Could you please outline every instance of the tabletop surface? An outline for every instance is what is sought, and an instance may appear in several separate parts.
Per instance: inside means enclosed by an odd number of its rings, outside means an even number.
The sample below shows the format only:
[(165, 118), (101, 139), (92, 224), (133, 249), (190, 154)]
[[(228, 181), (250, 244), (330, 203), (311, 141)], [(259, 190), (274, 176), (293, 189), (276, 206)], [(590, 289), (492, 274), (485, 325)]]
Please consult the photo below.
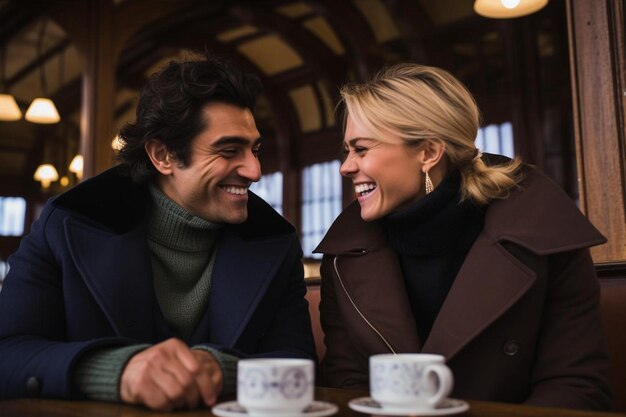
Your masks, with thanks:
[[(0, 417), (155, 417), (164, 415), (182, 417), (212, 417), (213, 415), (208, 408), (191, 411), (178, 411), (174, 413), (160, 413), (151, 411), (141, 407), (109, 403), (85, 401), (69, 401), (34, 399), (0, 400)], [(550, 408), (534, 407), (510, 404), (475, 401), (468, 401), (470, 407), (468, 411), (456, 416), (479, 417), (606, 417), (626, 416), (626, 414), (592, 412)], [(368, 415), (351, 410), (348, 406), (348, 402), (355, 398), (367, 396), (368, 392), (325, 388), (316, 388), (315, 400), (335, 403), (339, 408), (336, 417), (360, 417)]]

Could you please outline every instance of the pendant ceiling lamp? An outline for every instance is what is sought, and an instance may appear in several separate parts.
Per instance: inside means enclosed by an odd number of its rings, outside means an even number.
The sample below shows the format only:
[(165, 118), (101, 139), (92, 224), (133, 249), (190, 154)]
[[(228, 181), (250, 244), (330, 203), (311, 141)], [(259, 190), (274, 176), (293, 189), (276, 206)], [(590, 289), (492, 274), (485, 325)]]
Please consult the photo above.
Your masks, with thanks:
[(40, 181), (43, 188), (46, 189), (50, 186), (51, 182), (58, 180), (59, 176), (57, 171), (55, 167), (51, 164), (41, 164), (37, 169), (34, 174), (33, 178), (38, 181)]
[(15, 99), (11, 94), (0, 94), (0, 121), (16, 121), (22, 119), (22, 113)]
[(77, 154), (72, 160), (69, 166), (69, 171), (75, 173), (78, 179), (82, 179), (83, 173), (83, 157), (81, 154)]
[[(27, 110), (25, 117), (26, 120), (34, 123), (43, 124), (49, 124), (58, 123), (61, 119), (54, 103), (51, 99), (45, 97), (47, 94), (47, 85), (44, 66), (45, 66), (45, 62), (41, 62), (39, 67), (40, 71), (40, 79), (41, 87), (44, 97), (35, 98)], [(43, 42), (47, 20), (43, 20), (41, 29), (40, 29), (37, 47), (37, 57), (38, 61), (41, 61)]]
[(33, 123), (44, 124), (52, 124), (60, 122), (60, 117), (52, 99), (40, 97), (33, 100), (25, 115), (25, 119)]
[(112, 141), (111, 146), (114, 151), (119, 152), (123, 147), (123, 142), (119, 135), (116, 135)]
[(11, 94), (5, 93), (5, 80), (6, 60), (5, 49), (3, 46), (0, 50), (0, 70), (1, 72), (0, 77), (1, 89), (2, 93), (0, 93), (0, 121), (16, 121), (22, 119), (22, 113), (15, 99)]
[(547, 5), (548, 0), (476, 0), (474, 4), (474, 11), (479, 15), (490, 18), (502, 19), (519, 17), (531, 14), (538, 11)]

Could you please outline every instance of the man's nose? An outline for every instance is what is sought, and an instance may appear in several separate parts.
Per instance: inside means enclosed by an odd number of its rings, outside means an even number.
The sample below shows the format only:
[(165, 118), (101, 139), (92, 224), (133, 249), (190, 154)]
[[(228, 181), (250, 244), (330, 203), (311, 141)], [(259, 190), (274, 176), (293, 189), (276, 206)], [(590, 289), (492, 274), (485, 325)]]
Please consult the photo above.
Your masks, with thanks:
[(256, 156), (256, 155), (251, 152), (247, 152), (244, 160), (238, 170), (238, 174), (242, 177), (247, 179), (253, 182), (259, 181), (261, 177), (261, 169), (260, 162)]

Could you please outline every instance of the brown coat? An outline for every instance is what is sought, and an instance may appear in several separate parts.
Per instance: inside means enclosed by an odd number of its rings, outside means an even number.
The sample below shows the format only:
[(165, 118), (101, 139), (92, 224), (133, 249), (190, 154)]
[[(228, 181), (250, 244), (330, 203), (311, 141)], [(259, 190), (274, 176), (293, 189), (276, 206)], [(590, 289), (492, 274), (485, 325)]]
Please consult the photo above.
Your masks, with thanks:
[(327, 350), (322, 366), (323, 384), (334, 387), (367, 389), (368, 385), (368, 357), (375, 353), (426, 352), (443, 354), (455, 377), (454, 397), (573, 408), (604, 409), (610, 407), (610, 394), (607, 381), (608, 361), (599, 307), (599, 288), (588, 247), (605, 242), (604, 238), (586, 219), (566, 195), (546, 177), (529, 169), (522, 186), (506, 199), (493, 201), (486, 211), (485, 226), (470, 250), (455, 280), (426, 341), (419, 340), (397, 257), (386, 241), (384, 230), (378, 222), (365, 223), (361, 218), (358, 203), (353, 203), (338, 217), (317, 250), (325, 254), (321, 269), (322, 280), (320, 312)]

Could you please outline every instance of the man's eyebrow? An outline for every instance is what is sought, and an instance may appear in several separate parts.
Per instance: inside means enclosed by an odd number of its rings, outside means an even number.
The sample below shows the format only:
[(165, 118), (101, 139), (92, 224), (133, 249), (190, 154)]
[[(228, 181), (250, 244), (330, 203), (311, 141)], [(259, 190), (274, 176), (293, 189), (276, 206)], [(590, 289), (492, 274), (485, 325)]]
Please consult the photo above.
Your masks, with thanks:
[[(250, 144), (250, 140), (242, 137), (234, 136), (224, 136), (219, 139), (215, 142), (213, 144), (214, 147), (218, 147), (230, 145), (241, 145), (246, 146)], [(253, 147), (259, 145), (263, 138), (260, 135), (252, 144)]]

